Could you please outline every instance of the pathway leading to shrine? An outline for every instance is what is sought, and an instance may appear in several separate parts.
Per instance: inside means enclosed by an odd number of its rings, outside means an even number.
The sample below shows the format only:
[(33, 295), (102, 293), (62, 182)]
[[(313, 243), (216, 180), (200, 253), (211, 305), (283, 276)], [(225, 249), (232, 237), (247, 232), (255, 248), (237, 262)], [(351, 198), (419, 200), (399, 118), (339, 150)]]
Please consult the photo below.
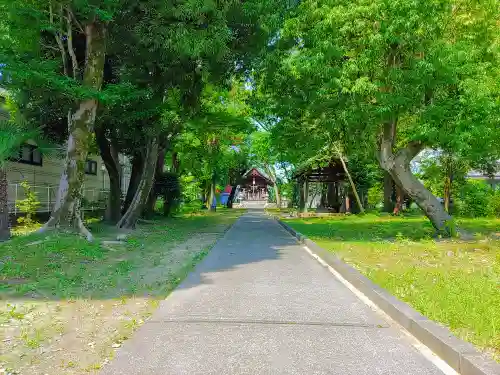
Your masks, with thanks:
[(314, 374), (373, 375), (378, 374), (435, 375), (444, 373), (414, 347), (411, 339), (363, 302), (333, 275), (315, 260), (278, 224), (263, 213), (255, 211), (241, 217), (182, 284), (162, 303), (154, 315), (119, 349), (116, 358), (102, 371), (103, 375), (167, 375)]

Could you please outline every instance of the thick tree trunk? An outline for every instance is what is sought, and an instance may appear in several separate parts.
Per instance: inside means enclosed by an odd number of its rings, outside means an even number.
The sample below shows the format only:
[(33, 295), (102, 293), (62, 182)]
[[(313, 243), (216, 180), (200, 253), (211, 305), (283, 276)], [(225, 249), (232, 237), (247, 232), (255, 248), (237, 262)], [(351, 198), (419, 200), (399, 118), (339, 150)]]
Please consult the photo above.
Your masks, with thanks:
[(210, 186), (209, 200), (208, 204), (210, 209), (210, 211), (216, 211), (216, 203), (214, 207), (213, 202), (214, 202), (216, 195), (216, 176), (215, 171), (212, 176), (212, 178)]
[(110, 174), (108, 170), (109, 175), (110, 187), (108, 202), (105, 213), (105, 221), (111, 224), (116, 224), (120, 220), (121, 216), (121, 195), (120, 172), (114, 172)]
[(274, 181), (273, 186), (276, 199), (276, 202), (277, 208), (281, 208), (281, 197), (279, 187), (276, 181), (275, 183)]
[(142, 170), (144, 163), (144, 157), (142, 153), (137, 153), (132, 157), (131, 174), (130, 179), (122, 211), (122, 215), (127, 211), (134, 197), (140, 182), (142, 174)]
[(106, 137), (104, 127), (100, 127), (95, 130), (96, 142), (99, 148), (100, 154), (108, 173), (110, 184), (110, 188), (108, 202), (105, 213), (105, 221), (111, 224), (115, 224), (121, 219), (121, 185), (120, 181), (121, 175), (121, 166), (120, 168), (118, 153), (116, 149)]
[(234, 184), (231, 189), (231, 191), (228, 198), (226, 206), (228, 208), (233, 208), (233, 203), (235, 195), (236, 190), (236, 186)]
[(399, 215), (402, 210), (402, 208), (404, 201), (404, 197), (405, 195), (403, 189), (397, 185), (395, 186), (396, 194), (396, 201), (394, 207), (393, 214), (395, 215)]
[(10, 237), (10, 225), (9, 221), (8, 198), (8, 187), (7, 174), (5, 168), (0, 168), (0, 242), (8, 240)]
[(449, 213), (450, 206), (451, 192), (452, 183), (452, 179), (451, 175), (449, 175), (445, 177), (444, 188), (444, 198), (443, 196), (444, 202), (444, 207), (445, 211)]
[[(393, 196), (395, 191), (395, 183), (392, 177), (389, 172), (385, 171), (384, 174), (384, 212), (393, 212), (394, 208)], [(393, 151), (394, 146), (396, 138), (396, 129), (397, 121), (392, 121), (385, 124), (384, 134), (387, 142), (390, 142), (391, 152)], [(390, 58), (389, 64), (391, 65), (395, 64), (395, 60)], [(392, 51), (391, 56), (396, 52)]]
[[(55, 204), (48, 222), (39, 230), (42, 232), (52, 228), (59, 228), (76, 229), (90, 241), (92, 240), (92, 235), (84, 226), (80, 210), (84, 181), (84, 169), (92, 137), (95, 118), (98, 103), (96, 99), (86, 99), (80, 102), (76, 111), (68, 114), (68, 136), (66, 157)], [(102, 83), (106, 49), (105, 38), (106, 30), (104, 25), (96, 21), (85, 26), (86, 42), (86, 59), (83, 77), (83, 87), (96, 90), (100, 90)]]
[(445, 170), (445, 176), (443, 196), (444, 204), (444, 208), (446, 212), (450, 213), (450, 203), (452, 191), (453, 173), (453, 163), (452, 156), (448, 154), (444, 154), (447, 155), (443, 159)]
[[(154, 187), (155, 187), (156, 181), (160, 178), (164, 170), (166, 149), (164, 146), (162, 149), (158, 151), (158, 155), (157, 160), (154, 177), (153, 183), (153, 187), (151, 190), (143, 213), (145, 217), (152, 217), (154, 213), (157, 200), (158, 197)], [(165, 214), (165, 208), (164, 211)]]
[(143, 209), (142, 216), (147, 219), (151, 219), (153, 217), (157, 200), (157, 197), (154, 191), (155, 189), (155, 183), (156, 177), (154, 176), (153, 178), (152, 187), (150, 191), (149, 195)]
[(207, 182), (206, 180), (202, 190), (203, 200), (202, 208), (210, 209), (210, 196), (211, 182), (209, 179)]
[(143, 170), (140, 181), (136, 190), (134, 197), (127, 210), (121, 219), (117, 224), (117, 228), (128, 229), (132, 229), (135, 227), (136, 223), (142, 212), (150, 193), (151, 188), (152, 188), (158, 153), (158, 138), (153, 138), (148, 141), (143, 166)]
[(178, 153), (177, 152), (173, 152), (172, 155), (172, 172), (178, 174), (179, 176), (180, 172), (180, 161), (178, 157)]
[(396, 184), (400, 186), (416, 203), (423, 211), (437, 230), (441, 233), (448, 235), (453, 235), (454, 230), (451, 221), (451, 216), (446, 212), (441, 204), (433, 194), (428, 190), (424, 186), (413, 174), (410, 168), (410, 161), (422, 150), (423, 146), (420, 142), (412, 142), (394, 154), (393, 155), (391, 141), (387, 134), (391, 132), (384, 126), (384, 134), (381, 140), (379, 148), (379, 159), (381, 167), (386, 171), (390, 173)]
[(80, 104), (79, 109), (72, 115), (68, 116), (69, 137), (67, 143), (67, 153), (55, 203), (50, 217), (46, 224), (41, 228), (40, 232), (55, 228), (60, 228), (79, 231), (83, 235), (90, 241), (92, 240), (92, 235), (85, 227), (82, 220), (80, 211), (81, 201), (83, 194), (84, 176), (84, 170), (90, 144), (97, 105), (96, 100), (86, 100)]
[(201, 201), (202, 199), (202, 206), (201, 204), (202, 209), (207, 209), (208, 207), (207, 203), (208, 201), (208, 197), (206, 189), (202, 189), (202, 196)]
[(383, 186), (384, 192), (384, 206), (383, 208), (384, 212), (392, 212), (394, 208), (393, 200), (392, 199), (394, 188), (394, 183), (393, 179), (389, 173), (385, 171), (384, 172), (384, 182)]

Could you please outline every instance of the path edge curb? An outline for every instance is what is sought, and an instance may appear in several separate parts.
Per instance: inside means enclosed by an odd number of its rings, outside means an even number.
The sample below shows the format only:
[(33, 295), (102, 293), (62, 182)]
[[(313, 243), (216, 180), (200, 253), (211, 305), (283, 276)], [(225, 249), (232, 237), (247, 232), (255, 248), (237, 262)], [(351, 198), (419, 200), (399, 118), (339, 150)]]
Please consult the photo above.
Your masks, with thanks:
[(453, 335), (448, 329), (435, 323), (392, 295), (386, 290), (374, 283), (354, 268), (344, 262), (334, 254), (324, 249), (308, 238), (295, 230), (276, 216), (272, 216), (278, 223), (301, 243), (305, 245), (328, 265), (336, 271), (346, 280), (367, 297), (379, 308), (388, 315), (422, 343), (429, 348), (451, 367), (461, 375), (500, 375), (500, 365), (486, 355), (478, 351), (473, 345), (462, 340)]

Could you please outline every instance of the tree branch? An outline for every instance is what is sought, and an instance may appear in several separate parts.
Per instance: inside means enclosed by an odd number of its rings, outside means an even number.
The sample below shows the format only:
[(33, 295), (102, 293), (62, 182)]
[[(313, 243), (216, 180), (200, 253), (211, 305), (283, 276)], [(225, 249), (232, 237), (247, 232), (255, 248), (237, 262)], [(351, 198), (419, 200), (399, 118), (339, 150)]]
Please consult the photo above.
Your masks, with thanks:
[(67, 11), (67, 37), (68, 51), (71, 57), (72, 62), (73, 74), (73, 78), (77, 79), (78, 67), (78, 62), (73, 48), (72, 29), (72, 21), (71, 12), (68, 6)]
[(71, 17), (74, 21), (78, 27), (82, 34), (85, 34), (85, 31), (81, 24), (78, 21), (76, 17), (70, 8), (68, 6), (68, 17)]
[(386, 121), (383, 125), (383, 129), (380, 135), (379, 142), (379, 158), (380, 164), (383, 169), (387, 170), (394, 161), (393, 148), (394, 144), (395, 132), (395, 120), (391, 121)]
[(51, 26), (53, 23), (53, 14), (52, 3), (50, 0), (49, 7), (49, 19)]
[[(66, 76), (68, 75), (67, 66), (67, 59), (65, 50), (60, 33), (56, 31), (54, 36), (57, 44), (61, 53), (63, 68), (64, 75)], [(53, 17), (52, 4), (50, 4), (49, 6), (50, 18), (50, 22), (52, 26), (54, 18)]]
[(51, 49), (51, 50), (60, 51), (60, 48), (57, 48), (53, 46), (45, 44), (41, 42), (40, 41), (40, 46), (44, 48)]
[(424, 144), (419, 141), (410, 141), (406, 147), (402, 148), (395, 154), (394, 159), (396, 163), (401, 164), (407, 166), (420, 152), (424, 148)]
[(63, 65), (63, 69), (64, 75), (68, 76), (67, 63), (67, 59), (65, 50), (64, 46), (62, 42), (60, 33), (56, 32), (55, 37), (57, 43), (61, 54)]

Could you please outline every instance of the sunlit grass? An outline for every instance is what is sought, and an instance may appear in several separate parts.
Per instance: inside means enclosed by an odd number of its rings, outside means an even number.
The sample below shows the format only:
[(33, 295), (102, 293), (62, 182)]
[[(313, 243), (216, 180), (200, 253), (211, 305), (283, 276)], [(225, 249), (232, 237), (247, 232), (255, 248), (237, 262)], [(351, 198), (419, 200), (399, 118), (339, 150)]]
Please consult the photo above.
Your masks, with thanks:
[[(95, 222), (87, 223), (95, 236), (95, 241), (91, 243), (75, 235), (53, 233), (20, 235), (7, 242), (0, 244), (0, 341), (4, 350), (0, 350), (0, 369), (6, 368), (20, 373), (83, 374), (100, 367), (105, 358), (112, 356), (113, 350), (131, 335), (158, 306), (158, 302), (166, 297), (184, 278), (187, 274), (207, 253), (212, 245), (244, 211), (238, 210), (220, 210), (216, 213), (204, 212), (198, 215), (185, 214), (166, 220), (160, 217), (142, 224), (122, 243), (102, 241), (116, 239), (116, 228)], [(50, 347), (50, 355), (45, 354)]]
[(336, 253), (343, 259), (354, 266), (374, 281), (430, 318), (447, 326), (458, 336), (473, 343), (499, 360), (500, 356), (500, 241), (497, 236), (500, 231), (500, 219), (458, 219), (459, 227), (475, 234), (475, 241), (433, 239), (434, 231), (428, 220), (422, 217), (399, 217), (370, 215), (360, 216), (351, 215), (318, 219), (297, 219), (287, 221), (292, 227), (315, 241), (321, 246)]

